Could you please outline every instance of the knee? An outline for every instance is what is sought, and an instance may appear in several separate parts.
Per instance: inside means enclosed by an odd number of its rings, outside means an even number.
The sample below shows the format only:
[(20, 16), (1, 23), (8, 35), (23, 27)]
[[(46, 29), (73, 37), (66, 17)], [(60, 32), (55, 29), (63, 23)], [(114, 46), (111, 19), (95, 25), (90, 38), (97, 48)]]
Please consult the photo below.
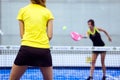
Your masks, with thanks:
[(105, 65), (105, 63), (103, 62), (100, 63), (103, 65)]
[(105, 62), (101, 60), (101, 64), (104, 65), (105, 65)]
[(92, 60), (92, 64), (93, 66), (96, 62), (96, 60)]

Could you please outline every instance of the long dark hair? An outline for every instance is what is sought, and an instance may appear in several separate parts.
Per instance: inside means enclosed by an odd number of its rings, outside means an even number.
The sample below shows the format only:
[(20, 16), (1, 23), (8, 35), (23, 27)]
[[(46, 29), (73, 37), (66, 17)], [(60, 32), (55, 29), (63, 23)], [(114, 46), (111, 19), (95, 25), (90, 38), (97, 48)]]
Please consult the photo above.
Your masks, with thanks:
[(87, 23), (91, 23), (91, 24), (94, 28), (95, 24), (95, 23), (93, 19), (91, 19), (87, 21), (89, 22)]

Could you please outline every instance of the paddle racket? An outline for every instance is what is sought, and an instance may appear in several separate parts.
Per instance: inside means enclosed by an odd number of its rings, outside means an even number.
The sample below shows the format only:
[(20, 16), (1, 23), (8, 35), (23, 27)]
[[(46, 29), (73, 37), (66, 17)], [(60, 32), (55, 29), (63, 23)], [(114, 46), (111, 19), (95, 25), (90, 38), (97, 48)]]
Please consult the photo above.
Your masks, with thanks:
[(78, 41), (84, 38), (88, 38), (76, 32), (71, 32), (71, 34), (70, 34), (72, 39), (75, 41)]

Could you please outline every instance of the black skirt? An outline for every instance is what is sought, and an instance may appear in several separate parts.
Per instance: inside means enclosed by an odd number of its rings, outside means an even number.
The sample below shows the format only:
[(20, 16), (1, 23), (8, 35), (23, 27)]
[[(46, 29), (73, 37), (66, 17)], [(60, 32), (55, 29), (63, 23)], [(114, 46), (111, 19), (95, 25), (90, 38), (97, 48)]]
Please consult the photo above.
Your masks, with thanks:
[(101, 54), (106, 53), (106, 51), (92, 51), (93, 54)]
[[(106, 53), (106, 51), (92, 51), (94, 55), (95, 54), (99, 54)], [(95, 47), (104, 47), (105, 46), (104, 42), (103, 44), (97, 45), (92, 45)]]
[(51, 67), (52, 65), (52, 59), (50, 51), (50, 49), (35, 48), (26, 46), (21, 46), (21, 47), (16, 58), (14, 62), (15, 65), (22, 66), (31, 66), (46, 67)]

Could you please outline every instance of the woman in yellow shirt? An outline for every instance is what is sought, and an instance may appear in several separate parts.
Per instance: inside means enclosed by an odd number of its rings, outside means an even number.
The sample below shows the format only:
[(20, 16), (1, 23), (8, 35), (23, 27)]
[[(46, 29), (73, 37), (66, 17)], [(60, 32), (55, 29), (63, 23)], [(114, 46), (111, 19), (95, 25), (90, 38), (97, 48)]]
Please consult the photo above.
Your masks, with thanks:
[(44, 78), (44, 80), (52, 80), (52, 60), (50, 52), (50, 46), (49, 41), (51, 40), (53, 33), (53, 20), (54, 18), (51, 12), (47, 9), (45, 4), (46, 2), (46, 0), (31, 0), (31, 4), (30, 4), (25, 7), (20, 9), (17, 19), (19, 20), (20, 31), (21, 39), (21, 47), (16, 58), (14, 62), (14, 64), (11, 71), (10, 80), (20, 80), (21, 77), (29, 65), (30, 66), (35, 66), (40, 67), (42, 73)]

